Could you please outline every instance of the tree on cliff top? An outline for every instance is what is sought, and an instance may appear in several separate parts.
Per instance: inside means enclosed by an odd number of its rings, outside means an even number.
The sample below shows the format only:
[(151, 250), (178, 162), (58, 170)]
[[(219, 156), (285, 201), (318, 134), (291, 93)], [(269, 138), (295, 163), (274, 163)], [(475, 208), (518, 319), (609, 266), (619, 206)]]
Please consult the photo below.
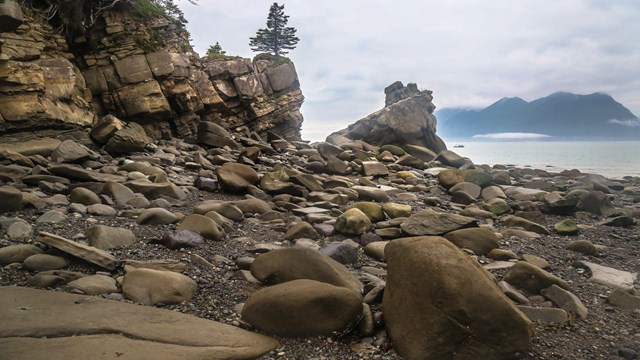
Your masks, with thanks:
[(287, 54), (289, 50), (294, 49), (299, 40), (295, 35), (297, 30), (295, 28), (286, 26), (288, 21), (289, 16), (284, 14), (284, 5), (278, 5), (275, 1), (270, 8), (267, 21), (267, 28), (258, 30), (255, 37), (250, 37), (250, 42), (251, 50), (257, 52), (268, 52), (274, 55), (279, 56)]
[(218, 44), (220, 43), (216, 42), (215, 45), (210, 45), (206, 52), (206, 56), (212, 56), (221, 55), (225, 55), (226, 53), (226, 51), (222, 50), (222, 47)]

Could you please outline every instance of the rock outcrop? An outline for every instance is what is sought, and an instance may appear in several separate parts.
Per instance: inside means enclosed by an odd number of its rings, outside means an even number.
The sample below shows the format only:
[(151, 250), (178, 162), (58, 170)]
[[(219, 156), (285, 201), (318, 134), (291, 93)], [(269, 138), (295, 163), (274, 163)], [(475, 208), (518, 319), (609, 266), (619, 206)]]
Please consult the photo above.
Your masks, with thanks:
[(436, 127), (437, 121), (433, 113), (435, 106), (432, 102), (432, 90), (419, 91), (416, 84), (410, 84), (406, 87), (398, 81), (385, 88), (386, 99), (384, 108), (350, 125), (345, 129), (335, 132), (327, 137), (327, 141), (341, 146), (347, 139), (355, 140), (362, 140), (370, 144), (381, 146), (390, 144), (402, 146), (415, 145), (429, 149), (436, 153), (446, 150), (446, 145), (436, 134)]
[[(139, 123), (151, 139), (196, 136), (198, 122), (207, 121), (235, 131), (255, 132), (264, 137), (269, 132), (288, 140), (299, 140), (302, 116), (299, 110), (304, 99), (294, 65), (285, 58), (260, 55), (254, 60), (230, 56), (198, 57), (188, 42), (188, 34), (161, 14), (142, 14), (124, 2), (104, 12), (80, 35), (65, 37), (56, 33), (57, 29), (30, 8), (9, 0), (1, 4), (0, 15), (4, 19), (0, 32), (0, 134), (7, 131), (90, 127), (105, 115), (113, 115), (122, 121)], [(103, 137), (98, 142), (107, 142)]]

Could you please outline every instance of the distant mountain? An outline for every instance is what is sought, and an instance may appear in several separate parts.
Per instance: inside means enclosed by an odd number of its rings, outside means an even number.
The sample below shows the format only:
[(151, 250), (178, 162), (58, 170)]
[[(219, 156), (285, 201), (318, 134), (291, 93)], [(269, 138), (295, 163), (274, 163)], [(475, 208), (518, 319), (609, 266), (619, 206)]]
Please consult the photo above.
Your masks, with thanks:
[(529, 102), (517, 97), (501, 99), (484, 109), (445, 108), (434, 112), (438, 121), (437, 130), (439, 136), (451, 138), (465, 138), (483, 134), (508, 133), (534, 133), (567, 139), (640, 139), (640, 119), (625, 107), (606, 94), (600, 93), (581, 95), (564, 92), (557, 92), (548, 96)]

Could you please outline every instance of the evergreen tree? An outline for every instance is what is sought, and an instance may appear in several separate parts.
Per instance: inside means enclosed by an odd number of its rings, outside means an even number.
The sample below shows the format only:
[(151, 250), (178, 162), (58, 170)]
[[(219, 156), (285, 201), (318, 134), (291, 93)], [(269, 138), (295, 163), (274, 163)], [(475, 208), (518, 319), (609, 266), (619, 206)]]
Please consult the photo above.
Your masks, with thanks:
[(206, 53), (206, 56), (225, 55), (226, 53), (226, 51), (222, 50), (222, 47), (218, 44), (220, 43), (216, 42), (215, 45), (211, 45), (208, 49)]
[(267, 28), (258, 30), (255, 37), (250, 37), (250, 42), (251, 50), (257, 52), (268, 52), (278, 56), (283, 55), (289, 52), (284, 50), (293, 50), (300, 39), (295, 36), (297, 30), (295, 28), (286, 26), (288, 21), (289, 16), (284, 14), (284, 5), (279, 6), (275, 1), (270, 8), (267, 21)]

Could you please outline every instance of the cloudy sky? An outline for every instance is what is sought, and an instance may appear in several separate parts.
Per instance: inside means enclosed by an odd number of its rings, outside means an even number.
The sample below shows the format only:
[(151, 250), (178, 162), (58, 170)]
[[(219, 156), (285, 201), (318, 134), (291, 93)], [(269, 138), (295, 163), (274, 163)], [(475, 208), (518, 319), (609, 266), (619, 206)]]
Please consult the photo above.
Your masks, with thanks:
[[(503, 97), (517, 96), (529, 101), (561, 90), (584, 94), (605, 91), (640, 117), (640, 0), (493, 0), (489, 1), (471, 0), (442, 1), (428, 0), (285, 0), (285, 13), (290, 16), (289, 25), (298, 29), (299, 45), (288, 55), (295, 63), (306, 100), (303, 106), (303, 139), (318, 140), (383, 107), (385, 86), (397, 80), (417, 83), (420, 88), (434, 90), (434, 102), (437, 107), (484, 107)], [(198, 7), (181, 0), (179, 4), (185, 13), (196, 51), (202, 55), (217, 40), (228, 54), (253, 57), (248, 42), (258, 29), (266, 27), (266, 19), (272, 0), (199, 0)]]

